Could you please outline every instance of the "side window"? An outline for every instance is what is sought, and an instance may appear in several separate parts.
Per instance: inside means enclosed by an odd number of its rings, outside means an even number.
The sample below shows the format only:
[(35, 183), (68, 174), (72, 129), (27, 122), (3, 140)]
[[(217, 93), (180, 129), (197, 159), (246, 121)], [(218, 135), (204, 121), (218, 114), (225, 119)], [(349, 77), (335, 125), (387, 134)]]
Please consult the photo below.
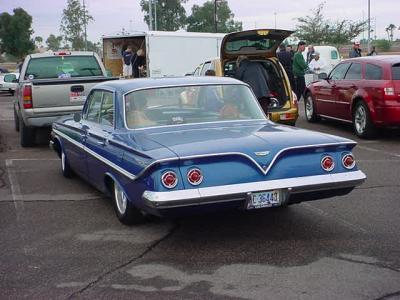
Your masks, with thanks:
[(209, 62), (204, 63), (203, 67), (201, 71), (201, 75), (200, 73), (201, 76), (205, 76), (205, 72), (209, 69), (210, 69), (211, 64), (210, 60)]
[(338, 59), (339, 55), (338, 57), (338, 52), (335, 50), (331, 50), (331, 59), (335, 60)]
[(346, 74), (345, 79), (350, 80), (359, 80), (362, 78), (361, 71), (361, 64), (357, 63), (352, 63), (352, 64)]
[(4, 82), (13, 82), (13, 80), (17, 79), (15, 74), (6, 74), (4, 77)]
[(103, 91), (94, 91), (91, 96), (88, 103), (88, 106), (85, 120), (97, 123), (99, 122), (100, 111), (102, 98)]
[(329, 78), (333, 80), (339, 80), (343, 79), (350, 64), (351, 63), (343, 63), (338, 65), (331, 71)]
[(104, 91), (103, 94), (103, 99), (100, 112), (100, 123), (103, 125), (113, 126), (114, 124), (114, 111), (113, 94), (112, 92), (108, 92)]
[(382, 80), (383, 75), (383, 71), (381, 67), (371, 64), (366, 64), (365, 77), (366, 80)]

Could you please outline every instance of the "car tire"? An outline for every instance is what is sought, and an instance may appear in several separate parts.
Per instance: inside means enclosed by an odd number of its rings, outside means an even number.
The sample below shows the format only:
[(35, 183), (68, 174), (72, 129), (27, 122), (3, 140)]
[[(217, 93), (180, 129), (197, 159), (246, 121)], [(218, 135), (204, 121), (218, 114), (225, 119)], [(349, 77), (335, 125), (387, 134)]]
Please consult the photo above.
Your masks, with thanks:
[(19, 119), (18, 114), (15, 109), (14, 107), (14, 125), (15, 131), (19, 132), (20, 129), (19, 124)]
[(375, 136), (377, 131), (371, 120), (370, 113), (367, 105), (362, 101), (358, 101), (355, 106), (353, 110), (352, 118), (353, 124), (353, 128), (356, 135), (361, 138), (371, 138)]
[(22, 147), (29, 147), (34, 146), (35, 142), (35, 138), (36, 134), (35, 133), (35, 129), (31, 127), (26, 126), (22, 118), (19, 118), (19, 123), (20, 139), (20, 143)]
[(320, 117), (315, 113), (313, 97), (312, 97), (311, 93), (307, 93), (304, 100), (305, 114), (306, 120), (311, 123), (314, 123), (319, 121), (320, 119)]
[(126, 196), (125, 192), (117, 182), (113, 182), (113, 189), (112, 194), (114, 207), (117, 217), (122, 224), (129, 225), (135, 225), (144, 223), (146, 221), (146, 217), (144, 213), (143, 213), (133, 205), (131, 201), (129, 201), (127, 196)]
[(73, 172), (71, 168), (67, 157), (65, 154), (64, 150), (61, 150), (61, 169), (63, 176), (67, 178), (71, 178), (73, 176)]

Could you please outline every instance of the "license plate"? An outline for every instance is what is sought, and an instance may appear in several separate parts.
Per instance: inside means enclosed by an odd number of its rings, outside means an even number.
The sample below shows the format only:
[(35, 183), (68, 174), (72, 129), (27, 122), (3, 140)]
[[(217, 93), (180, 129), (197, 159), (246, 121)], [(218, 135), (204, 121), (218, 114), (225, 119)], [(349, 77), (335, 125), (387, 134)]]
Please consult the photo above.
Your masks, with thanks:
[(281, 195), (280, 190), (271, 190), (273, 191), (268, 191), (253, 193), (251, 194), (249, 199), (247, 203), (247, 209), (256, 209), (260, 208), (273, 207), (281, 205)]
[(70, 102), (78, 102), (85, 101), (86, 99), (86, 97), (83, 92), (70, 92)]

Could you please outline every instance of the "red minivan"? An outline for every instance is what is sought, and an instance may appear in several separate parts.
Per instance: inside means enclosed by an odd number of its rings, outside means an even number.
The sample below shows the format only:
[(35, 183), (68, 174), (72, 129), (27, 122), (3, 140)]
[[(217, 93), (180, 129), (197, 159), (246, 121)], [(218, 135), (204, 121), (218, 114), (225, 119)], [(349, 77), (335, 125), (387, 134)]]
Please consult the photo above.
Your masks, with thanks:
[(400, 126), (400, 55), (388, 55), (386, 56), (370, 56), (344, 60), (335, 67), (326, 78), (312, 83), (306, 88), (305, 95), (305, 113), (307, 121), (312, 122), (316, 122), (322, 117), (352, 123), (355, 132), (359, 137), (366, 138), (373, 137), (376, 133), (377, 128), (389, 126)]

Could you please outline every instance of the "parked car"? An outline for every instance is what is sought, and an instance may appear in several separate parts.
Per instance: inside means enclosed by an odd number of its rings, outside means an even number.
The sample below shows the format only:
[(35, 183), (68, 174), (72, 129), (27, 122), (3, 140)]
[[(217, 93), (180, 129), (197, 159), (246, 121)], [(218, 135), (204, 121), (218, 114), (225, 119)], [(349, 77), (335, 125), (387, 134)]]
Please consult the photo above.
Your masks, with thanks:
[(279, 206), (347, 194), (367, 177), (356, 165), (352, 150), (356, 143), (348, 139), (273, 123), (267, 119), (249, 86), (232, 78), (202, 77), (191, 77), (110, 81), (96, 85), (89, 94), (82, 113), (56, 121), (53, 125), (51, 144), (61, 159), (61, 170), (65, 177), (77, 174), (113, 198), (116, 215), (121, 222), (127, 224), (143, 222), (146, 214), (167, 216), (211, 210), (234, 208), (251, 209)]
[(222, 41), (221, 48), (220, 58), (215, 58), (202, 62), (195, 71), (193, 75), (204, 76), (206, 71), (210, 69), (215, 71), (216, 76), (234, 77), (236, 70), (236, 60), (239, 55), (246, 55), (250, 60), (260, 62), (266, 70), (269, 76), (268, 86), (272, 95), (279, 101), (268, 108), (268, 114), (270, 119), (275, 122), (291, 125), (295, 125), (298, 117), (298, 105), (296, 96), (292, 90), (289, 79), (284, 69), (277, 59), (276, 50), (281, 42), (292, 33), (292, 31), (269, 29), (258, 29), (227, 34)]
[(7, 73), (5, 74), (0, 74), (0, 91), (6, 91), (10, 93), (12, 95), (14, 95), (17, 85), (17, 81), (19, 77), (19, 73)]
[(59, 117), (81, 111), (87, 95), (91, 87), (99, 82), (114, 79), (107, 76), (106, 71), (99, 57), (93, 52), (49, 52), (45, 53), (28, 55), (23, 64), (19, 80), (17, 96), (14, 105), (15, 130), (20, 131), (20, 142), (23, 147), (33, 146), (35, 142), (35, 129), (38, 127), (50, 127), (53, 122)]
[(343, 61), (335, 67), (326, 79), (310, 84), (306, 90), (305, 107), (306, 119), (310, 122), (318, 121), (322, 117), (352, 123), (356, 135), (363, 138), (373, 137), (376, 133), (376, 129), (388, 126), (400, 126), (400, 56), (396, 55), (388, 56), (375, 56), (350, 59)]

